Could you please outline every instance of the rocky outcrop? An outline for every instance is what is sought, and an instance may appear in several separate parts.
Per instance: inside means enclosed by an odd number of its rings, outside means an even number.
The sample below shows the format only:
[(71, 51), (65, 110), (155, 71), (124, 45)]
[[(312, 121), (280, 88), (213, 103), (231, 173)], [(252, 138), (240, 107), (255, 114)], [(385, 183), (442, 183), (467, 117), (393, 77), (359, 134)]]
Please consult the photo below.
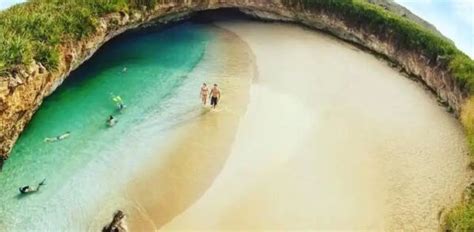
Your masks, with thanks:
[(313, 9), (306, 9), (300, 5), (288, 6), (283, 1), (259, 0), (177, 0), (157, 5), (154, 9), (144, 9), (140, 11), (122, 12), (115, 13), (102, 17), (94, 35), (79, 41), (63, 44), (61, 48), (61, 61), (58, 70), (47, 70), (41, 63), (35, 62), (26, 67), (19, 67), (5, 77), (0, 77), (0, 167), (7, 157), (19, 135), (40, 105), (45, 97), (49, 95), (61, 84), (71, 71), (75, 69), (91, 56), (101, 46), (113, 37), (130, 29), (156, 22), (166, 23), (170, 21), (179, 20), (197, 11), (222, 8), (237, 8), (248, 14), (261, 19), (293, 21), (314, 28), (328, 32), (342, 39), (359, 45), (369, 50), (384, 56), (401, 67), (408, 73), (419, 77), (444, 101), (453, 109), (455, 113), (459, 113), (463, 103), (468, 96), (468, 92), (456, 83), (440, 56), (436, 61), (430, 60), (415, 51), (411, 51), (399, 46), (396, 40), (386, 35), (376, 35), (367, 30), (362, 26), (356, 25), (340, 16), (327, 12), (317, 11)]
[(128, 227), (126, 224), (125, 218), (126, 218), (125, 214), (120, 210), (119, 210), (114, 213), (114, 214), (111, 222), (107, 225), (103, 227), (102, 232), (126, 232), (128, 231)]

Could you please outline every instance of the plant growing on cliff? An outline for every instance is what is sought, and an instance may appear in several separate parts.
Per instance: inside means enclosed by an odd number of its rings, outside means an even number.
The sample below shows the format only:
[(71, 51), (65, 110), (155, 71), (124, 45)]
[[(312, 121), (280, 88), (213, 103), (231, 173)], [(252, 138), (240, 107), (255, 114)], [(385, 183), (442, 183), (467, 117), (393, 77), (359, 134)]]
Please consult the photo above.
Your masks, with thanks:
[(463, 54), (457, 54), (459, 55), (453, 57), (450, 63), (450, 67), (453, 74), (457, 79), (461, 80), (461, 82), (466, 84), (471, 90), (474, 88), (474, 62), (467, 56)]
[[(41, 63), (47, 68), (53, 70), (58, 67), (60, 60), (60, 47), (69, 41), (74, 41), (89, 36), (96, 31), (100, 17), (112, 12), (125, 11), (129, 10), (129, 6), (139, 7), (135, 0), (82, 0), (78, 1), (60, 0), (33, 0), (13, 7), (5, 11), (0, 12), (0, 73), (4, 74), (17, 65), (26, 65), (30, 63), (34, 60)], [(154, 1), (150, 0), (148, 5), (153, 4)]]
[(24, 64), (28, 63), (32, 60), (33, 56), (33, 49), (32, 45), (29, 40), (23, 36), (19, 35), (18, 36), (14, 36), (10, 38), (0, 38), (1, 42), (0, 43), (0, 62), (4, 64), (4, 68), (8, 68), (8, 66), (19, 64)]
[(454, 209), (448, 216), (446, 222), (447, 220), (447, 227), (449, 231), (474, 231), (474, 202), (469, 202), (471, 203), (466, 203), (459, 206)]

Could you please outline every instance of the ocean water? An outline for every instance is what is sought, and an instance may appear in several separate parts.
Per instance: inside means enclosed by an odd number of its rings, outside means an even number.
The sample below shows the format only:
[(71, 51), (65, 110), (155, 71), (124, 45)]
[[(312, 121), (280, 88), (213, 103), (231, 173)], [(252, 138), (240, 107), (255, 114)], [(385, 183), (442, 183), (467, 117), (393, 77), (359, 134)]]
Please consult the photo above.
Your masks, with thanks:
[[(104, 222), (99, 216), (107, 202), (118, 200), (108, 198), (111, 193), (120, 191), (120, 186), (129, 181), (131, 174), (139, 171), (141, 162), (147, 159), (147, 154), (153, 155), (152, 150), (160, 146), (160, 141), (166, 141), (165, 132), (174, 126), (199, 114), (198, 93), (201, 81), (199, 77), (190, 78), (188, 75), (200, 61), (213, 37), (213, 33), (208, 26), (189, 22), (166, 28), (155, 28), (122, 36), (108, 43), (84, 65), (73, 73), (57, 91), (46, 99), (18, 141), (0, 176), (0, 231), (44, 230), (48, 231), (71, 230), (91, 230), (90, 225), (95, 220)], [(25, 185), (34, 186), (43, 179), (47, 180), (40, 192), (25, 196), (20, 196), (18, 188)], [(63, 141), (51, 143), (45, 143), (43, 138), (56, 136), (70, 130), (71, 136)], [(118, 112), (112, 100), (112, 94), (121, 96), (127, 106), (123, 112)], [(115, 115), (119, 121), (115, 127), (109, 128), (104, 124), (109, 115)], [(106, 218), (111, 217), (107, 209)], [(189, 91), (195, 85), (196, 91)]]

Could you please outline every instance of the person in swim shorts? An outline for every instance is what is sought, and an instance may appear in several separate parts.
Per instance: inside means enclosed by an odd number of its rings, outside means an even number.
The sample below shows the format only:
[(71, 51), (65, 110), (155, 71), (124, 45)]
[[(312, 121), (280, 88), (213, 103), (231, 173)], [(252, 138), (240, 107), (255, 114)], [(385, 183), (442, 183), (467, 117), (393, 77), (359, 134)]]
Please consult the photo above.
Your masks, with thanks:
[(211, 106), (215, 109), (221, 96), (221, 92), (217, 84), (214, 84), (213, 88), (211, 90), (210, 95), (211, 103), (210, 101)]

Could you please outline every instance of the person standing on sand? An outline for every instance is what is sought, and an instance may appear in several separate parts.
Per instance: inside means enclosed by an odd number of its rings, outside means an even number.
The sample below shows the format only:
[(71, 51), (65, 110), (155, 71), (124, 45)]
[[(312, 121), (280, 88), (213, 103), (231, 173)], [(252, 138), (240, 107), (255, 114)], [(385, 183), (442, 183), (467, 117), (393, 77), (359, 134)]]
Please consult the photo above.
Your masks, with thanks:
[(213, 88), (211, 90), (210, 94), (211, 102), (211, 106), (215, 109), (221, 96), (221, 92), (217, 84), (214, 84)]
[(209, 90), (206, 83), (203, 83), (203, 85), (201, 87), (200, 95), (202, 102), (204, 106), (207, 104), (207, 99), (209, 92)]

